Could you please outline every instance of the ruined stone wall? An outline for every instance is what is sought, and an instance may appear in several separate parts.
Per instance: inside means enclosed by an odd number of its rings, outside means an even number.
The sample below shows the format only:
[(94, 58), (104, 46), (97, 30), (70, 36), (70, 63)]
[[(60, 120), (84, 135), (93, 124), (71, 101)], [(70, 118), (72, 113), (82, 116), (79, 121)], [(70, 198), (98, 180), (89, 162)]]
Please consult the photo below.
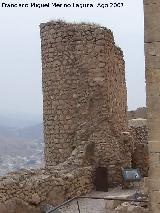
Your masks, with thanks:
[(147, 120), (145, 119), (131, 119), (133, 120), (129, 120), (129, 128), (134, 141), (134, 150), (132, 154), (132, 168), (137, 168), (140, 170), (142, 177), (148, 177), (149, 161), (148, 142), (148, 135)]
[(31, 212), (36, 213), (45, 212), (41, 209), (47, 209), (48, 206), (52, 206), (52, 208), (58, 205), (71, 198), (85, 194), (90, 191), (94, 188), (94, 167), (89, 165), (89, 161), (84, 161), (84, 155), (89, 156), (90, 151), (86, 153), (84, 144), (83, 151), (81, 146), (73, 152), (71, 156), (68, 160), (61, 164), (54, 166), (54, 169), (48, 170), (43, 169), (33, 170), (23, 170), (18, 172), (10, 173), (4, 177), (0, 178), (0, 213), (27, 213)]
[[(76, 196), (79, 196), (88, 192), (93, 188), (92, 179), (92, 168), (87, 167), (85, 168), (80, 168), (69, 173), (60, 174), (52, 173), (42, 170), (38, 170), (30, 172), (29, 171), (25, 171), (9, 175), (7, 177), (0, 180), (0, 212), (3, 213), (2, 209), (12, 207), (12, 209), (8, 209), (8, 213), (11, 211), (16, 213), (18, 212), (14, 210), (17, 208), (9, 205), (10, 202), (15, 205), (16, 200), (20, 200), (28, 205), (38, 209), (42, 208), (43, 206), (46, 207), (49, 205), (56, 206), (67, 200)], [(24, 205), (24, 211), (26, 208)]]
[[(113, 35), (109, 29), (93, 25), (70, 24), (62, 22), (50, 22), (45, 24), (41, 24), (42, 61), (43, 77), (43, 101), (45, 152), (46, 166), (49, 167), (65, 161), (70, 155), (73, 150), (83, 142), (87, 143), (92, 141), (96, 144), (95, 148), (96, 160), (100, 165), (109, 166), (110, 177), (116, 176), (116, 171), (123, 166), (130, 166), (130, 154), (125, 151), (125, 147), (123, 143), (120, 139), (121, 132), (127, 130), (127, 118), (126, 114), (127, 104), (124, 63), (122, 50), (115, 46)], [(120, 181), (120, 171), (118, 171), (116, 181)]]

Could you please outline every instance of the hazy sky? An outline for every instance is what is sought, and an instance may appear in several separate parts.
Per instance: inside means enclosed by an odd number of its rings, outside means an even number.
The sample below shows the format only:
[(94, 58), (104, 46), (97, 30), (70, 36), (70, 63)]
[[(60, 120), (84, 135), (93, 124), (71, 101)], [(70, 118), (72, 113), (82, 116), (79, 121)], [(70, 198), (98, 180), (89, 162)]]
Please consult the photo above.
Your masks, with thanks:
[[(128, 94), (128, 106), (130, 110), (140, 106), (145, 106), (145, 81), (144, 66), (143, 27), (143, 0), (123, 0), (119, 1), (115, 0), (100, 0), (88, 1), (78, 0), (74, 1), (70, 0), (56, 0), (40, 0), (34, 2), (39, 3), (55, 2), (60, 3), (70, 3), (74, 2), (79, 3), (94, 3), (95, 5), (98, 3), (119, 2), (123, 2), (124, 6), (121, 8), (82, 8), (53, 8), (2, 8), (0, 2), (0, 113), (5, 112), (9, 113), (16, 112), (22, 112), (34, 114), (42, 113), (42, 101), (41, 68), (41, 60), (39, 28), (40, 23), (55, 19), (63, 19), (67, 21), (74, 21), (79, 22), (83, 21), (90, 22), (95, 22), (109, 28), (113, 31), (115, 39), (117, 45), (121, 47), (124, 53), (126, 64), (126, 75)], [(35, 1), (31, 0), (18, 0), (11, 0), (7, 3), (30, 3)], [(4, 0), (3, 2), (8, 2)]]

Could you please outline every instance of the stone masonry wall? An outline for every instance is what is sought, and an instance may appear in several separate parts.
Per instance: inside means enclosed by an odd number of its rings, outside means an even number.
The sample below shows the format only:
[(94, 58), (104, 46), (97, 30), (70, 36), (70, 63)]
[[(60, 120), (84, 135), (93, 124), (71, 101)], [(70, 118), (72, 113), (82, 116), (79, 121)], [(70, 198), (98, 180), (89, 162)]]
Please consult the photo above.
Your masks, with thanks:
[(83, 142), (86, 143), (91, 142), (95, 142), (95, 149), (96, 161), (100, 165), (107, 166), (109, 170), (109, 177), (113, 176), (111, 182), (120, 182), (121, 176), (120, 166), (130, 166), (130, 153), (126, 152), (127, 146), (121, 138), (122, 131), (127, 131), (127, 114), (126, 116), (127, 102), (124, 62), (122, 50), (115, 46), (114, 39), (111, 31), (103, 27), (92, 25), (71, 24), (62, 22), (50, 22), (45, 24), (41, 24), (41, 39), (42, 59), (43, 81), (44, 138), (45, 140), (45, 152), (46, 168), (65, 161), (69, 157), (73, 150)]
[[(0, 213), (38, 213), (43, 212), (43, 209), (47, 209), (48, 206), (56, 206), (69, 199), (80, 195), (85, 194), (90, 191), (94, 188), (94, 175), (95, 170), (92, 164), (91, 166), (94, 154), (94, 149), (88, 150), (88, 146), (84, 144), (83, 147), (81, 146), (75, 149), (71, 156), (63, 163), (59, 164), (53, 168), (49, 170), (44, 169), (32, 170), (24, 170), (17, 172), (11, 173), (4, 177), (0, 178)], [(91, 149), (91, 144), (89, 146)]]
[(160, 212), (160, 201), (159, 203), (160, 197), (160, 29), (159, 25), (160, 15), (160, 0), (144, 0), (144, 31), (145, 53), (145, 62), (146, 84), (146, 92), (147, 94), (146, 98), (147, 106), (147, 115), (149, 132), (148, 136), (149, 150), (149, 185), (151, 205), (151, 212), (156, 213)]
[(129, 120), (129, 126), (132, 137), (133, 135), (134, 145), (134, 150), (132, 154), (132, 168), (139, 168), (141, 173), (142, 177), (148, 177), (149, 161), (148, 142), (147, 138), (148, 136), (147, 120), (145, 119), (131, 119), (133, 120)]
[[(56, 206), (65, 201), (73, 197), (81, 195), (86, 193), (93, 188), (92, 179), (92, 168), (86, 167), (88, 168), (81, 168), (68, 173), (64, 173), (63, 175), (59, 175), (55, 173), (51, 173), (43, 170), (31, 171), (24, 171), (17, 173), (9, 175), (5, 178), (1, 179), (0, 184), (0, 213), (7, 213), (11, 212), (17, 213), (16, 207), (9, 209), (7, 208), (12, 206), (7, 205), (12, 201), (12, 205), (18, 200), (20, 200), (28, 206), (28, 208), (31, 207), (40, 211), (40, 207), (46, 207), (49, 205)], [(26, 211), (26, 207), (24, 205), (24, 211)], [(6, 211), (3, 210), (6, 209)]]

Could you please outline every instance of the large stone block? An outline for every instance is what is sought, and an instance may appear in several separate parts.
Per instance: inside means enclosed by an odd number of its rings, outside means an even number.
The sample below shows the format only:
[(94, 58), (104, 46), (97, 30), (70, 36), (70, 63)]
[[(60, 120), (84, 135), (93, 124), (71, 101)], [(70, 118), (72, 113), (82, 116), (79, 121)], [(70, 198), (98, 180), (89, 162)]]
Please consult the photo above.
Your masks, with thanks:
[(156, 167), (153, 165), (154, 166), (150, 166), (149, 171), (149, 178), (150, 176), (152, 181), (152, 178), (157, 178), (157, 180), (160, 176), (160, 165), (157, 167)]
[(149, 147), (149, 152), (154, 153), (160, 153), (160, 141), (149, 141), (148, 145)]
[(158, 5), (159, 4), (159, 0), (143, 0), (144, 5), (148, 5), (152, 6), (153, 4), (157, 4)]
[(151, 166), (155, 166), (156, 167), (160, 165), (160, 153), (158, 153), (152, 152), (154, 153), (150, 152), (149, 157), (149, 162)]
[(160, 211), (160, 204), (159, 204), (152, 202), (151, 203), (151, 213), (159, 213)]
[(152, 193), (152, 191), (160, 190), (160, 179), (155, 178), (151, 177), (149, 180), (149, 187)]
[(159, 26), (157, 22), (157, 20), (160, 20), (160, 3), (156, 4), (149, 5), (151, 4), (145, 4), (144, 7), (145, 14), (144, 21), (144, 27), (145, 33), (144, 38), (146, 43), (150, 42), (159, 41), (160, 41), (160, 30)]
[(159, 204), (159, 208), (160, 206), (160, 191), (152, 191), (151, 196), (152, 202), (158, 204)]

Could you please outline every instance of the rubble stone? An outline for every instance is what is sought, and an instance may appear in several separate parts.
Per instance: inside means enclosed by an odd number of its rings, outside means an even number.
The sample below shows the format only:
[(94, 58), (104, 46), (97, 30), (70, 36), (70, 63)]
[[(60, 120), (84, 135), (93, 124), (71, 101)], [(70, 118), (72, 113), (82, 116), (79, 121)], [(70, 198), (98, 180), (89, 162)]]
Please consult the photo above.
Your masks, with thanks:
[(106, 210), (113, 210), (123, 202), (119, 200), (109, 200), (107, 201), (106, 202), (106, 207), (105, 205)]
[(116, 208), (115, 209), (115, 213), (131, 213), (129, 212), (134, 213), (149, 213), (149, 210), (146, 208), (144, 208), (140, 206), (134, 205), (128, 202), (125, 202), (123, 203)]

